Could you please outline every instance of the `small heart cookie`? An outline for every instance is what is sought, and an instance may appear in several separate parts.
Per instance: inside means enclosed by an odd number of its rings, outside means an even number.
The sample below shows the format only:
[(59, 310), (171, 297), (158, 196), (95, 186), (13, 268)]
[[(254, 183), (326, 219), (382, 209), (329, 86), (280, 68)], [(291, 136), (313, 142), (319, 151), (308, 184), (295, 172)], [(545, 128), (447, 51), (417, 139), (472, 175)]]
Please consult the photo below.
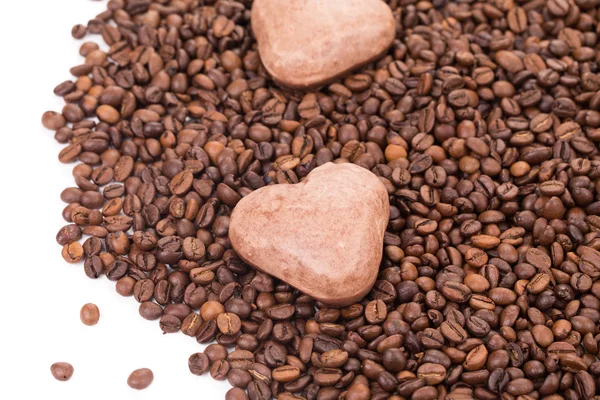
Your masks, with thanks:
[(390, 209), (388, 193), (382, 182), (370, 171), (351, 163), (339, 164), (327, 163), (311, 172), (303, 182), (292, 185), (283, 184), (264, 187), (253, 192), (241, 200), (233, 210), (230, 221), (229, 237), (236, 252), (247, 263), (282, 280), (303, 292), (328, 304), (339, 306), (345, 306), (361, 299), (369, 292), (377, 277), (382, 256), (384, 234), (389, 219)]
[(276, 82), (284, 86), (299, 89), (305, 89), (319, 86), (380, 57), (391, 45), (395, 37), (395, 22), (390, 7), (381, 0), (291, 0), (283, 2), (279, 0), (254, 0), (251, 17), (252, 28), (257, 40), (259, 53), (263, 64)]

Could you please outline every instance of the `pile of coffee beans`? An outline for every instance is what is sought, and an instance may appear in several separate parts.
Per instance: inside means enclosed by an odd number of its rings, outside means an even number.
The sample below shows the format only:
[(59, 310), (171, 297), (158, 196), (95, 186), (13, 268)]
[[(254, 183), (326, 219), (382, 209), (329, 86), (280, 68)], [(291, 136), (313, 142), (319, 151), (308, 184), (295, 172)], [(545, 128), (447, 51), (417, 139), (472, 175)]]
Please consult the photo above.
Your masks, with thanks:
[[(397, 22), (397, 38), (387, 55), (378, 61), (313, 93), (296, 93), (274, 85), (262, 66), (250, 26), (250, 0), (109, 0), (107, 10), (72, 32), (77, 39), (99, 33), (109, 49), (85, 41), (80, 50), (86, 61), (71, 70), (74, 78), (57, 86), (54, 92), (67, 102), (62, 112), (45, 112), (42, 121), (66, 147), (58, 155), (62, 163), (80, 162), (73, 168), (74, 186), (63, 191), (65, 227), (56, 236), (67, 262), (83, 262), (83, 270), (89, 278), (108, 277), (122, 296), (134, 296), (143, 318), (158, 320), (164, 333), (182, 332), (201, 343), (217, 342), (189, 358), (190, 372), (230, 381), (229, 399), (482, 399), (590, 399), (600, 393), (600, 153), (599, 3), (595, 0), (388, 0)], [(379, 278), (365, 300), (341, 309), (330, 308), (241, 262), (228, 241), (229, 214), (241, 197), (265, 185), (297, 183), (317, 166), (330, 162), (353, 162), (376, 173), (388, 190), (392, 206)]]

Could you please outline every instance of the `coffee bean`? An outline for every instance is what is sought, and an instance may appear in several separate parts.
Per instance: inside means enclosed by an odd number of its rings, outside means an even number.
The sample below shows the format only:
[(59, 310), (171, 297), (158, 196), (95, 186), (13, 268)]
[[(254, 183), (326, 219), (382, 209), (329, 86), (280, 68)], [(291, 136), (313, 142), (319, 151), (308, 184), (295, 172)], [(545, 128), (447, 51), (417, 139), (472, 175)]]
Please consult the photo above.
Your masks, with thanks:
[(149, 301), (145, 301), (140, 304), (139, 308), (139, 312), (142, 317), (149, 320), (154, 320), (158, 319), (162, 316), (163, 312), (163, 308), (159, 305), (155, 303)]
[[(225, 310), (223, 305), (216, 301), (208, 301), (202, 305), (200, 309), (200, 313), (204, 321), (215, 320), (219, 315), (223, 314)], [(224, 323), (231, 320), (229, 318), (226, 322), (224, 319)]]
[(427, 385), (436, 385), (442, 382), (446, 376), (446, 369), (442, 366), (437, 364), (431, 363), (424, 363), (418, 368), (417, 373), (417, 377), (424, 379)]
[(183, 320), (181, 326), (181, 331), (185, 334), (189, 336), (196, 336), (200, 328), (201, 324), (201, 317), (196, 313), (189, 313)]
[(342, 350), (338, 349), (334, 349), (323, 353), (320, 358), (320, 362), (322, 363), (324, 367), (331, 368), (338, 368), (344, 365), (348, 359), (349, 354)]
[(210, 366), (209, 359), (204, 353), (194, 353), (189, 357), (188, 364), (191, 373), (195, 375), (202, 375), (208, 371)]
[(275, 381), (284, 383), (293, 381), (297, 379), (300, 375), (300, 371), (298, 367), (292, 366), (284, 366), (276, 368), (272, 371), (272, 376)]
[(230, 369), (229, 363), (225, 360), (216, 360), (218, 361), (214, 362), (210, 369), (210, 374), (213, 379), (218, 380), (225, 380), (227, 376)]
[(455, 343), (459, 343), (463, 341), (467, 338), (467, 333), (459, 324), (454, 321), (446, 321), (441, 324), (440, 329), (442, 334), (450, 341)]
[(506, 387), (510, 381), (510, 378), (508, 374), (505, 370), (501, 368), (497, 368), (492, 371), (488, 380), (487, 385), (488, 389), (494, 393), (499, 394), (505, 391)]
[(321, 386), (333, 386), (342, 378), (342, 374), (341, 370), (337, 369), (325, 368), (321, 368), (315, 372), (313, 378), (315, 383)]
[(234, 335), (240, 331), (241, 327), (241, 320), (236, 314), (232, 313), (221, 313), (217, 318), (217, 325), (219, 329), (223, 334)]
[(82, 245), (78, 242), (74, 242), (63, 245), (62, 253), (63, 259), (69, 263), (78, 263), (83, 259), (84, 255), (84, 251)]
[(382, 300), (372, 300), (365, 308), (365, 317), (369, 323), (375, 324), (380, 323), (384, 321), (387, 314), (387, 308), (385, 304)]
[(142, 368), (133, 371), (128, 377), (127, 384), (132, 388), (138, 390), (142, 390), (147, 388), (152, 382), (154, 378), (153, 372), (147, 368)]
[(533, 384), (530, 380), (523, 378), (519, 378), (513, 380), (509, 382), (506, 388), (506, 391), (511, 394), (516, 396), (520, 395), (524, 395), (530, 393), (534, 390)]
[(227, 400), (247, 400), (248, 396), (244, 390), (239, 388), (232, 388), (226, 393), (225, 398)]
[(98, 308), (95, 304), (89, 303), (84, 305), (81, 309), (80, 314), (80, 318), (83, 324), (90, 326), (96, 325), (98, 322), (100, 317), (100, 313)]
[(174, 333), (180, 330), (181, 326), (181, 320), (173, 315), (163, 315), (160, 319), (159, 323), (161, 330), (165, 333)]
[(58, 362), (51, 365), (50, 369), (52, 374), (54, 378), (60, 381), (68, 381), (72, 377), (74, 370), (73, 366), (71, 364), (64, 362)]
[(77, 241), (81, 238), (82, 234), (81, 228), (77, 225), (71, 224), (72, 225), (67, 225), (62, 228), (57, 234), (56, 239), (58, 243), (62, 246), (66, 245), (73, 242)]
[(441, 289), (441, 293), (449, 300), (458, 303), (463, 303), (468, 301), (472, 293), (468, 286), (461, 283), (457, 282), (450, 281), (443, 285)]
[[(130, 296), (133, 294), (133, 288), (136, 282), (132, 277), (124, 277), (120, 279), (119, 279), (116, 284), (116, 290), (120, 295), (125, 297)], [(101, 262), (101, 260), (98, 256), (99, 261)]]
[(134, 297), (138, 302), (142, 303), (150, 300), (153, 296), (155, 286), (153, 281), (149, 279), (143, 279), (136, 282), (133, 288), (133, 293)]
[(227, 375), (227, 379), (230, 385), (235, 387), (244, 388), (252, 381), (252, 377), (247, 371), (239, 369), (230, 369)]

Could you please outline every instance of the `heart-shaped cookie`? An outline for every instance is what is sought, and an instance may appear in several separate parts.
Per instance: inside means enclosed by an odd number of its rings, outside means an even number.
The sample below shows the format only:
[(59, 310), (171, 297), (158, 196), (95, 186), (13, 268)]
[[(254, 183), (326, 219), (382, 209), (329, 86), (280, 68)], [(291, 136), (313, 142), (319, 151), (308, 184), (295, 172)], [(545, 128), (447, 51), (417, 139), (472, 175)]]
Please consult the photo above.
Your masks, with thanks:
[(261, 188), (244, 197), (236, 206), (231, 215), (229, 231), (229, 237), (236, 252), (247, 263), (280, 279), (315, 298), (331, 305), (344, 306), (359, 300), (367, 294), (376, 280), (382, 256), (383, 240), (390, 213), (388, 193), (381, 181), (372, 172), (353, 164), (339, 164), (327, 163), (311, 172), (303, 182), (292, 185), (274, 185)]
[(391, 45), (395, 36), (395, 22), (390, 8), (381, 0), (290, 0), (283, 2), (279, 0), (254, 0), (251, 18), (252, 28), (258, 43), (258, 48), (263, 64), (275, 81), (284, 86), (301, 89), (316, 87), (380, 57)]

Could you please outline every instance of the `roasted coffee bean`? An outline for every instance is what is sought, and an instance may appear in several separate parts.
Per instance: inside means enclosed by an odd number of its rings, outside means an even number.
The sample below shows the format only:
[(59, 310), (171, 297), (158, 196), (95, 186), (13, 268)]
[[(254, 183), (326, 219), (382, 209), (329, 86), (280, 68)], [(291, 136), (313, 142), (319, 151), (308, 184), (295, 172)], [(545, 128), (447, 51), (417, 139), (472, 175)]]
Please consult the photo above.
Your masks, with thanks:
[(181, 326), (181, 320), (173, 315), (163, 315), (160, 319), (160, 327), (163, 333), (174, 333), (180, 330)]
[(506, 387), (511, 379), (508, 374), (505, 370), (501, 368), (497, 368), (492, 371), (488, 380), (487, 385), (488, 389), (494, 393), (499, 394), (505, 391)]
[(369, 323), (374, 324), (380, 323), (384, 321), (387, 315), (387, 307), (382, 300), (372, 300), (365, 308), (365, 317)]
[(218, 380), (222, 380), (226, 379), (228, 373), (230, 368), (229, 363), (225, 360), (217, 360), (217, 361), (213, 363), (210, 369), (210, 374), (213, 379)]
[(450, 341), (454, 343), (460, 343), (467, 339), (467, 332), (463, 329), (461, 325), (454, 321), (446, 321), (441, 324), (440, 329), (445, 338)]
[(64, 362), (58, 362), (51, 365), (50, 370), (53, 376), (56, 380), (63, 381), (68, 381), (72, 377), (74, 370), (73, 366), (71, 364)]
[(240, 388), (233, 388), (226, 392), (225, 399), (228, 400), (248, 400), (248, 396), (244, 390)]
[(80, 311), (80, 318), (83, 324), (90, 326), (96, 325), (98, 322), (100, 317), (100, 313), (98, 307), (92, 303), (88, 303), (83, 306)]
[(430, 363), (424, 363), (417, 369), (417, 377), (424, 379), (427, 385), (436, 385), (440, 383), (445, 379), (446, 375), (446, 369), (442, 366), (438, 364)]
[(189, 357), (188, 364), (191, 373), (195, 375), (202, 375), (208, 371), (210, 365), (209, 358), (203, 353), (194, 353)]
[(232, 313), (221, 313), (217, 318), (217, 325), (219, 329), (223, 334), (234, 335), (240, 331), (241, 327), (241, 320), (236, 314)]
[(104, 269), (104, 266), (99, 256), (94, 255), (84, 260), (84, 271), (87, 276), (92, 279), (98, 278), (102, 273)]
[(56, 237), (57, 242), (62, 246), (64, 246), (70, 243), (77, 241), (81, 238), (82, 234), (81, 228), (79, 226), (71, 224), (72, 225), (67, 225), (62, 228), (58, 233)]
[(284, 366), (275, 368), (272, 372), (272, 376), (275, 381), (285, 383), (293, 381), (297, 379), (300, 375), (300, 368), (293, 366)]
[(133, 293), (134, 297), (138, 302), (142, 303), (152, 299), (154, 292), (155, 286), (153, 281), (149, 279), (143, 279), (136, 282), (133, 288)]
[(210, 363), (214, 363), (218, 360), (224, 360), (227, 358), (228, 354), (227, 349), (223, 346), (219, 344), (210, 344), (212, 345), (208, 345), (205, 349), (204, 352), (207, 356), (209, 359)]
[(150, 301), (145, 301), (140, 304), (139, 308), (139, 312), (142, 317), (149, 320), (155, 320), (161, 317), (163, 313), (163, 309), (160, 305)]
[(147, 388), (152, 382), (154, 378), (153, 372), (147, 368), (142, 368), (134, 371), (130, 374), (128, 378), (127, 383), (131, 388), (138, 390), (142, 390)]
[(69, 263), (78, 263), (83, 259), (84, 255), (84, 251), (82, 245), (78, 242), (72, 242), (64, 245), (62, 252), (63, 259)]
[(197, 313), (189, 313), (183, 320), (181, 326), (181, 331), (186, 335), (195, 337), (199, 331), (201, 323), (202, 323), (201, 318)]
[(236, 387), (244, 388), (252, 381), (252, 377), (247, 371), (239, 369), (230, 369), (227, 375), (227, 379), (230, 385)]

